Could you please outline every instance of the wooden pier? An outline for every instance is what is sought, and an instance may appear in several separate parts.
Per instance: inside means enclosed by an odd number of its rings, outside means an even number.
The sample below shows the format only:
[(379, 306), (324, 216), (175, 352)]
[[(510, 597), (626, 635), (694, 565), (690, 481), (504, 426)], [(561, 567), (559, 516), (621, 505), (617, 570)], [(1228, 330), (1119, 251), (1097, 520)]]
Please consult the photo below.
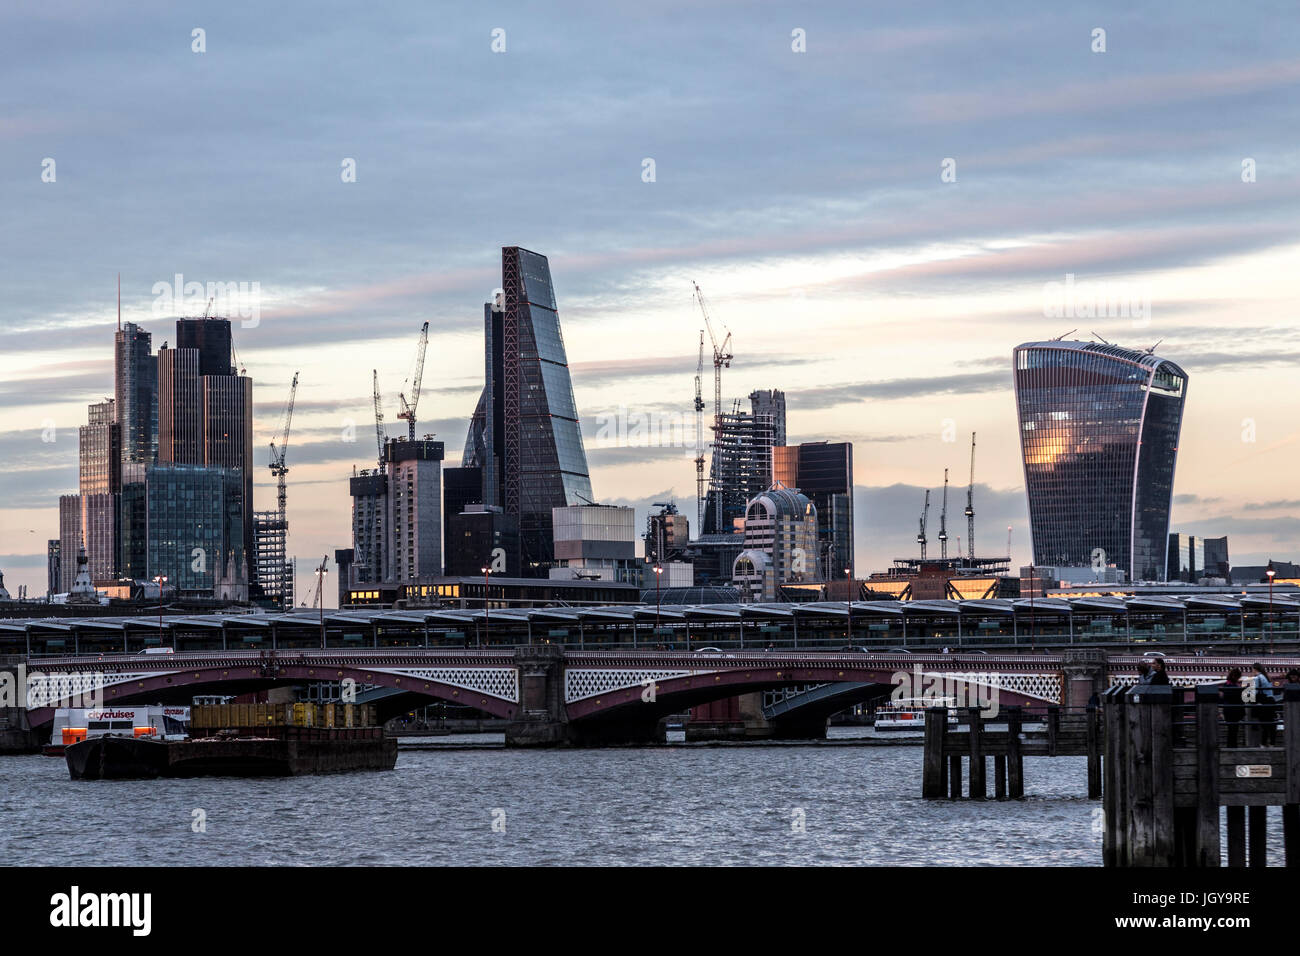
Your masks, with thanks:
[[(1198, 686), (1192, 703), (1184, 703), (1182, 690), (1165, 686), (1112, 687), (1103, 694), (1104, 727), (1104, 864), (1119, 867), (1221, 866), (1221, 818), (1226, 818), (1228, 867), (1265, 866), (1267, 851), (1267, 807), (1281, 806), (1286, 865), (1300, 865), (1300, 685), (1287, 684), (1278, 714), (1276, 704), (1266, 711), (1261, 704), (1230, 707), (1240, 719), (1226, 720), (1219, 685)], [(1284, 727), (1276, 730), (1279, 716)]]
[[(1024, 797), (1023, 764), (1025, 757), (1088, 756), (1088, 797), (1096, 798), (1102, 795), (1102, 727), (1099, 709), (1095, 707), (1070, 710), (1051, 704), (1043, 714), (1030, 714), (1020, 707), (1007, 707), (991, 720), (982, 716), (979, 708), (959, 708), (967, 723), (966, 731), (949, 728), (947, 707), (926, 709), (922, 793), (925, 798), (963, 797), (963, 758), (967, 763), (969, 784), (965, 795), (973, 799), (987, 799), (988, 760), (992, 758), (994, 799), (1016, 799)], [(989, 730), (986, 724), (1006, 722), (1006, 730)]]

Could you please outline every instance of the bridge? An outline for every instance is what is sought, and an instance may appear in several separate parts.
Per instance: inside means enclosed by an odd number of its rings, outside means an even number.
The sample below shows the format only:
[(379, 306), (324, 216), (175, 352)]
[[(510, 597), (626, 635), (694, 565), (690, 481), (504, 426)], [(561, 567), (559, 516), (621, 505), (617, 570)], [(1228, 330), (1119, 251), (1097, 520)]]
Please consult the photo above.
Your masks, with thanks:
[[(659, 721), (688, 708), (741, 695), (804, 687), (808, 706), (847, 706), (845, 693), (882, 695), (906, 678), (914, 696), (930, 693), (993, 697), (1000, 705), (1081, 707), (1108, 686), (1135, 682), (1138, 655), (1110, 655), (1098, 648), (1079, 648), (1052, 654), (896, 654), (782, 649), (691, 653), (651, 650), (585, 650), (545, 644), (501, 649), (395, 648), (192, 651), (168, 654), (110, 654), (22, 659), (34, 685), (42, 681), (51, 694), (26, 714), (31, 729), (48, 727), (58, 706), (98, 685), (105, 703), (187, 702), (196, 695), (245, 693), (280, 686), (349, 681), (395, 691), (378, 701), (381, 717), (395, 716), (421, 704), (445, 700), (507, 720), (506, 743), (512, 746), (646, 743), (659, 739)], [(1172, 682), (1188, 686), (1219, 681), (1230, 666), (1246, 666), (1244, 659), (1189, 656), (1168, 661)], [(1280, 675), (1300, 657), (1267, 658)], [(774, 722), (797, 715), (797, 707), (773, 716)], [(818, 690), (825, 685), (840, 689), (838, 693)]]

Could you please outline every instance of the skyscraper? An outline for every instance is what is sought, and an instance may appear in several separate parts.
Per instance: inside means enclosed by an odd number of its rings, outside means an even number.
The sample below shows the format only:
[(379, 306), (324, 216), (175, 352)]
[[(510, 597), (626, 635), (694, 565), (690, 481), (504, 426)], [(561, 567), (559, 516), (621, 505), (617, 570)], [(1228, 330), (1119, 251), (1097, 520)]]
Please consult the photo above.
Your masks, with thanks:
[(482, 468), (484, 505), (502, 505), (505, 514), (519, 521), (520, 572), (525, 576), (546, 576), (554, 561), (552, 508), (593, 503), (590, 480), (547, 258), (516, 246), (502, 249), (502, 294), (485, 308), (485, 386), (470, 426), (463, 466)]
[(1054, 340), (1022, 344), (1013, 351), (1014, 380), (1035, 565), (1062, 568), (1099, 568), (1112, 563), (1134, 580), (1162, 580), (1166, 573), (1170, 506), (1187, 378), (1182, 368), (1152, 353), (1101, 343)]
[(778, 446), (773, 451), (773, 479), (799, 491), (808, 497), (815, 507), (818, 515), (818, 550), (817, 565), (821, 581), (842, 581), (846, 569), (854, 569), (853, 445), (846, 442), (830, 443), (822, 441), (805, 443), (795, 446)]
[(116, 576), (118, 560), (118, 494), (120, 490), (120, 432), (113, 398), (90, 406), (88, 410), (88, 424), (79, 428), (79, 493), (81, 512), (80, 524), (92, 580), (107, 580)]
[(151, 463), (157, 458), (158, 428), (158, 377), (157, 358), (151, 354), (151, 335), (129, 321), (117, 331), (115, 337), (115, 400), (116, 414), (120, 427), (121, 461)]
[(232, 361), (232, 336), (229, 318), (184, 318), (176, 320), (177, 348), (161, 347), (158, 353), (158, 462), (163, 463), (202, 465), (239, 471), (242, 485), (240, 508), (241, 532), (236, 539), (242, 553), (235, 558), (237, 568), (245, 560), (256, 575), (254, 543), (252, 452), (252, 379), (238, 372)]
[(442, 468), (444, 445), (441, 441), (423, 440), (410, 441), (403, 438), (385, 442), (383, 469), (367, 470), (349, 479), (352, 500), (353, 543), (349, 585), (411, 585), (443, 573)]

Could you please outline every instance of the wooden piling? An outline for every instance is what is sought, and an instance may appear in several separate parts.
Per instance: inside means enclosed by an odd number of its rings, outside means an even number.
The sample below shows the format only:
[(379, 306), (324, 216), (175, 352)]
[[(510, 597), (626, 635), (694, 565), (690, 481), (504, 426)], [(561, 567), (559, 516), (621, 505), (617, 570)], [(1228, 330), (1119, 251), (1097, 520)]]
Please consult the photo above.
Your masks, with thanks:
[(994, 756), (994, 796), (996, 800), (1005, 800), (1007, 793), (1007, 759), (1005, 755), (999, 754)]
[(962, 795), (962, 760), (960, 755), (954, 754), (949, 756), (949, 766), (948, 770), (949, 784), (949, 796), (954, 799), (959, 799)]
[(1102, 794), (1102, 785), (1100, 716), (1096, 706), (1089, 703), (1086, 714), (1087, 783), (1089, 800), (1100, 798)]
[(1126, 725), (1124, 688), (1116, 684), (1103, 693), (1103, 717), (1105, 724), (1105, 756), (1102, 768), (1104, 778), (1103, 797), (1103, 865), (1108, 866), (1128, 866), (1126, 841), (1127, 827), (1126, 805), (1123, 798), (1126, 791), (1126, 739), (1123, 729)]
[(969, 798), (982, 800), (986, 798), (986, 761), (983, 748), (983, 719), (979, 708), (971, 707), (968, 711), (969, 729), (969, 759), (970, 775)]
[(1060, 706), (1051, 703), (1048, 707), (1047, 722), (1047, 736), (1048, 756), (1057, 756), (1057, 743), (1060, 730)]
[(1007, 748), (1008, 778), (1008, 796), (1012, 799), (1022, 799), (1024, 795), (1023, 772), (1023, 756), (1020, 744), (1020, 738), (1022, 726), (1022, 712), (1019, 706), (1009, 707), (1008, 722), (1009, 734)]
[(1221, 866), (1220, 834), (1219, 757), (1219, 721), (1220, 689), (1215, 685), (1201, 685), (1195, 689), (1197, 762), (1197, 794), (1195, 834), (1195, 866), (1216, 867)]
[(1285, 802), (1282, 808), (1283, 834), (1285, 862), (1288, 867), (1300, 866), (1300, 684), (1286, 684), (1283, 690), (1283, 743), (1287, 769)]
[(944, 757), (943, 750), (947, 724), (947, 709), (943, 707), (926, 708), (924, 728), (923, 777), (923, 798), (941, 798), (945, 795), (944, 778)]

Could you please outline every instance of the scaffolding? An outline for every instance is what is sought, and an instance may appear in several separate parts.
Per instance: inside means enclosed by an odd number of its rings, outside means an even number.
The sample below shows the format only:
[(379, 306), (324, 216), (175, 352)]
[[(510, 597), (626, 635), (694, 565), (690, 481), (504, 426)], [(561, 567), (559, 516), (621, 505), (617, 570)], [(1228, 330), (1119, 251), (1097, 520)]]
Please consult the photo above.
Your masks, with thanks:
[(257, 581), (265, 598), (273, 607), (292, 610), (293, 592), (292, 563), (286, 559), (287, 522), (278, 511), (259, 511), (254, 513), (254, 535)]
[(777, 423), (773, 414), (764, 412), (752, 413), (740, 411), (739, 400), (733, 403), (732, 411), (720, 415), (714, 427), (708, 497), (703, 532), (708, 533), (727, 533), (733, 530), (734, 518), (744, 518), (747, 502), (770, 487), (773, 475), (773, 448), (776, 443)]

